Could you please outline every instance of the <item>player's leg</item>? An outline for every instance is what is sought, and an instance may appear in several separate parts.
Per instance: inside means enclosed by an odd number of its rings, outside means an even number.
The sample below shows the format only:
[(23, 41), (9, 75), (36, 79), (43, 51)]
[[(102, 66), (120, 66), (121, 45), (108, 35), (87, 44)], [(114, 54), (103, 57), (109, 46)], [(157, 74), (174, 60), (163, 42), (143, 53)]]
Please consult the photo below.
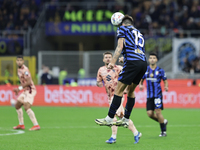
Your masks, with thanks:
[(137, 144), (138, 143), (140, 138), (142, 135), (143, 134), (139, 132), (136, 128), (132, 120), (130, 118), (129, 120), (129, 124), (128, 129), (133, 133), (135, 141), (134, 143)]
[(125, 114), (122, 120), (121, 119), (121, 123), (116, 122), (116, 125), (127, 127), (128, 127), (129, 118), (131, 114), (133, 108), (135, 104), (135, 98), (134, 91), (136, 87), (139, 83), (141, 79), (146, 71), (147, 67), (147, 63), (142, 61), (136, 61), (130, 65), (125, 78), (123, 79), (122, 77), (122, 81), (129, 84), (127, 91), (127, 102), (125, 108)]
[(158, 122), (158, 120), (157, 116), (154, 112), (155, 109), (154, 98), (147, 98), (146, 108), (148, 117)]
[(121, 105), (121, 101), (123, 93), (123, 92), (125, 89), (127, 85), (119, 81), (118, 82), (117, 86), (115, 90), (115, 94), (112, 102), (110, 106), (108, 114), (106, 118), (100, 119), (96, 119), (95, 122), (100, 125), (102, 126), (106, 125), (104, 126), (112, 126), (113, 124), (113, 119), (115, 115), (117, 110), (120, 106)]
[(22, 108), (21, 108), (23, 104), (24, 98), (24, 93), (22, 93), (22, 95), (21, 93), (17, 99), (17, 101), (15, 105), (16, 111), (18, 115), (19, 125), (13, 127), (13, 129), (25, 129), (24, 123), (23, 112)]
[(158, 121), (157, 115), (153, 112), (155, 111), (152, 110), (148, 110), (147, 113), (148, 117), (156, 121), (157, 123)]
[(39, 130), (40, 128), (39, 124), (38, 126), (37, 118), (36, 120), (35, 114), (32, 110), (31, 107), (33, 103), (34, 99), (35, 94), (36, 96), (36, 91), (32, 91), (32, 93), (26, 92), (26, 96), (24, 100), (24, 108), (28, 115), (34, 126), (28, 130)]
[[(111, 144), (116, 142), (117, 132), (118, 127), (114, 125), (111, 127), (111, 129), (112, 133), (110, 138), (107, 140), (106, 139), (106, 143), (107, 143)], [(109, 106), (112, 102), (113, 98), (113, 95), (112, 97), (107, 99), (110, 99), (108, 100), (109, 102)], [(116, 115), (113, 120), (115, 123), (117, 120)]]
[(128, 86), (127, 91), (127, 102), (125, 108), (125, 113), (124, 117), (120, 120), (116, 122), (116, 125), (119, 126), (123, 126), (127, 128), (129, 125), (129, 118), (131, 114), (132, 110), (132, 109), (134, 106), (135, 102), (135, 98), (134, 91), (137, 85), (133, 83), (132, 84)]
[(162, 98), (155, 98), (154, 100), (155, 108), (155, 112), (158, 119), (158, 121), (160, 124), (161, 134), (158, 136), (162, 136), (160, 137), (165, 136), (166, 136), (166, 128), (167, 122), (165, 122), (166, 118), (165, 120), (162, 114), (163, 106)]
[(156, 115), (158, 119), (158, 121), (160, 124), (161, 134), (158, 136), (162, 136), (160, 137), (165, 136), (166, 136), (166, 124), (164, 122), (164, 118), (162, 114), (162, 110), (160, 109), (155, 109)]
[(40, 126), (39, 126), (36, 118), (34, 113), (31, 108), (31, 104), (29, 102), (25, 102), (24, 104), (24, 108), (28, 115), (34, 126), (30, 129), (28, 130), (39, 130), (40, 128)]
[[(113, 144), (111, 143), (116, 143), (117, 131), (118, 127), (114, 125), (111, 127), (112, 135), (111, 136), (107, 141), (106, 139), (106, 143)], [(113, 120), (115, 123), (117, 120), (116, 115)]]

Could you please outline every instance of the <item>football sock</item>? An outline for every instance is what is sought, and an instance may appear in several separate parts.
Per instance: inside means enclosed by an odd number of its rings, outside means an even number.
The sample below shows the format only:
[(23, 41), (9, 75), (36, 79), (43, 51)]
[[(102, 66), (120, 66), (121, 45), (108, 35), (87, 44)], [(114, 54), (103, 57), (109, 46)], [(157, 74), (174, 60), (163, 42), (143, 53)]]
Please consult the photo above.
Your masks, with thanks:
[(125, 109), (125, 113), (124, 117), (128, 119), (129, 119), (130, 116), (135, 103), (135, 98), (133, 98), (127, 97), (127, 101)]
[(34, 126), (37, 125), (38, 125), (38, 123), (35, 116), (34, 112), (33, 112), (30, 108), (26, 111), (29, 116), (29, 117), (34, 125)]
[(16, 110), (18, 115), (19, 124), (22, 125), (24, 125), (23, 112), (22, 108)]
[(138, 135), (138, 131), (137, 130), (134, 132), (134, 136), (137, 136)]
[(114, 139), (116, 139), (116, 135), (111, 134), (113, 135), (110, 136)]
[(110, 118), (114, 118), (115, 115), (117, 110), (120, 106), (121, 105), (121, 101), (122, 97), (116, 95), (115, 94), (112, 102), (110, 106), (110, 108), (108, 114), (108, 115)]
[(166, 131), (166, 127), (164, 123), (160, 123), (160, 127), (162, 132)]

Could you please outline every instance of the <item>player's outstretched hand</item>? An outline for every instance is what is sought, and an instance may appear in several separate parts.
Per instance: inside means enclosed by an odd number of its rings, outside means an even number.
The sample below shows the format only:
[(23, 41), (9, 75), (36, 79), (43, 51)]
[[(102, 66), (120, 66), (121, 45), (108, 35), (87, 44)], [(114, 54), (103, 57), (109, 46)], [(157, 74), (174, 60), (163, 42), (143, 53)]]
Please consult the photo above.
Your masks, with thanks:
[(142, 91), (144, 89), (144, 85), (139, 84), (139, 89)]
[(13, 91), (17, 96), (19, 92), (19, 89), (18, 88), (14, 88)]
[(120, 63), (123, 63), (124, 61), (124, 57), (120, 57), (119, 60)]
[(108, 69), (113, 69), (114, 68), (114, 64), (109, 63), (108, 65)]
[(167, 92), (168, 91), (168, 87), (164, 87), (164, 90)]

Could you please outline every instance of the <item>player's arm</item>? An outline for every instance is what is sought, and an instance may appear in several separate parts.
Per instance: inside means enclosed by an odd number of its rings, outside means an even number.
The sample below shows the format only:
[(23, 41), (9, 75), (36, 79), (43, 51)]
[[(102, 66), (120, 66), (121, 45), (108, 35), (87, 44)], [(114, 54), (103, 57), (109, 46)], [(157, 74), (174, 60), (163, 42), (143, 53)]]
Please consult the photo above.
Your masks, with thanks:
[(96, 85), (99, 87), (103, 87), (103, 86), (102, 79), (103, 81), (101, 74), (100, 75), (100, 70), (99, 68), (97, 75), (97, 80)]
[(122, 51), (123, 48), (124, 38), (119, 38), (118, 41), (118, 43), (113, 57), (111, 62), (109, 63), (108, 68), (111, 69), (113, 68)]
[(168, 91), (168, 81), (166, 80), (164, 80), (164, 90), (167, 91)]
[(142, 90), (144, 89), (144, 84), (143, 86), (144, 79), (141, 79), (140, 83), (139, 84), (139, 89)]
[(164, 70), (161, 71), (162, 78), (164, 82), (164, 90), (167, 91), (168, 91), (168, 85), (167, 76)]

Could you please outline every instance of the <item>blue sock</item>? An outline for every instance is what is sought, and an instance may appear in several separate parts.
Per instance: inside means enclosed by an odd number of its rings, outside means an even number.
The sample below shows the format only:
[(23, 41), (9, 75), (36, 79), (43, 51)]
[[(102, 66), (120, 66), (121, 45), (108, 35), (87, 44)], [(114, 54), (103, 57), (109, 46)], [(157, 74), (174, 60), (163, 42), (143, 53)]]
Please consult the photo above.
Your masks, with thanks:
[(166, 131), (166, 127), (164, 123), (160, 123), (161, 132), (162, 132)]
[(121, 101), (122, 97), (115, 95), (114, 96), (114, 97), (109, 109), (108, 115), (110, 118), (114, 118), (115, 115), (117, 110), (120, 106), (121, 105)]
[(135, 98), (133, 98), (127, 97), (127, 101), (125, 109), (125, 113), (124, 117), (128, 119), (129, 119), (130, 116), (135, 103)]

